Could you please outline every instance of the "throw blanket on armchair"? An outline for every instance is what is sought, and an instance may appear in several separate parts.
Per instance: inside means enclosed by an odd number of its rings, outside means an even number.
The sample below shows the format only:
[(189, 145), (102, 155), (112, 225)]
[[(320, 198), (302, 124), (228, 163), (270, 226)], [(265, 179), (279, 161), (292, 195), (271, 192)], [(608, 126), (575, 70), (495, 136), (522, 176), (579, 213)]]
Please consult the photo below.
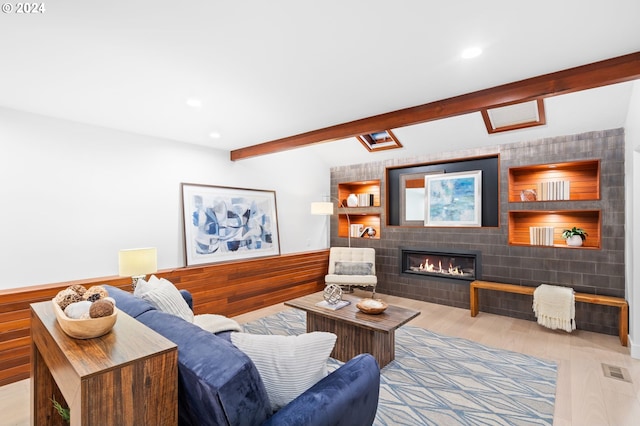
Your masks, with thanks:
[(542, 284), (535, 289), (533, 296), (533, 309), (536, 316), (538, 324), (551, 329), (561, 329), (568, 332), (576, 329), (575, 320), (575, 301), (574, 292), (572, 288)]

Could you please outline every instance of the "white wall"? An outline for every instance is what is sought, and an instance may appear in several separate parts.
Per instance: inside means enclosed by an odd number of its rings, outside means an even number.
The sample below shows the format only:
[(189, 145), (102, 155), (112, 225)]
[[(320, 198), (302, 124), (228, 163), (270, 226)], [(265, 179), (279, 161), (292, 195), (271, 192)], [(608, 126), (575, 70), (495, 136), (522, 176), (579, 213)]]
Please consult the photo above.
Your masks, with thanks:
[(281, 253), (293, 253), (327, 247), (326, 217), (310, 215), (310, 203), (329, 193), (329, 168), (320, 161), (310, 161), (298, 150), (235, 162), (229, 161), (229, 152), (81, 124), (0, 108), (0, 256), (1, 262), (0, 289), (111, 275), (117, 275), (117, 253), (119, 249), (152, 246), (158, 247), (158, 269), (184, 266), (183, 232), (180, 190), (180, 182), (275, 190), (277, 207)]
[(627, 236), (625, 252), (626, 262), (626, 289), (627, 299), (630, 305), (630, 321), (629, 344), (632, 358), (640, 359), (640, 265), (640, 226), (638, 219), (640, 212), (640, 81), (635, 80), (633, 88), (625, 128), (625, 177), (626, 221), (625, 228)]

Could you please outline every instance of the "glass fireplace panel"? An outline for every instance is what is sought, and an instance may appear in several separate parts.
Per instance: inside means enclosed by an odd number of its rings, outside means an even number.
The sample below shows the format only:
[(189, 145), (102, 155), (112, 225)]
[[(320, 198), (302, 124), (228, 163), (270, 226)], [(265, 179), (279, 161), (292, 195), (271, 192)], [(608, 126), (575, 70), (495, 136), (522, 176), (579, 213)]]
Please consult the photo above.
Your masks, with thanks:
[(402, 250), (402, 257), (403, 273), (417, 274), (420, 275), (465, 280), (471, 281), (477, 279), (477, 253), (472, 252), (466, 253), (459, 253), (425, 250)]

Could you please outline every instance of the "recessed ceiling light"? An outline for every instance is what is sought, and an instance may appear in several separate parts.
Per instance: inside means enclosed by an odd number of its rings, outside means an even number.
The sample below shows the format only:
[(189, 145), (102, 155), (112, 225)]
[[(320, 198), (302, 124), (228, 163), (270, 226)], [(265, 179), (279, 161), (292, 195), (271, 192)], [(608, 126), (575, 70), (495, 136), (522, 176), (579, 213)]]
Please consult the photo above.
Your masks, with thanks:
[(461, 57), (465, 59), (469, 59), (474, 58), (478, 56), (482, 53), (482, 49), (479, 47), (471, 47), (463, 50), (461, 54)]
[(186, 102), (187, 105), (192, 108), (201, 108), (202, 106), (202, 101), (196, 98), (188, 98)]
[(212, 139), (219, 139), (221, 136), (222, 135), (218, 132), (214, 132), (216, 131), (209, 133), (209, 137)]

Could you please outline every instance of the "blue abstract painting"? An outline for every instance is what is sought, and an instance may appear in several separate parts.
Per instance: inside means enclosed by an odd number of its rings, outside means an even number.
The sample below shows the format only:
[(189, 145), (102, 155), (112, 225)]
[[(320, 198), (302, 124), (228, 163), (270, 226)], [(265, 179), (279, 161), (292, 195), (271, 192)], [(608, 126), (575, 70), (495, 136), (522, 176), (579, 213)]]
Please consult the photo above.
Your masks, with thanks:
[(189, 265), (280, 254), (279, 245), (275, 197), (275, 191), (267, 191), (189, 184), (182, 185), (184, 211), (186, 263)]
[(425, 176), (425, 226), (481, 226), (481, 192), (482, 170)]

